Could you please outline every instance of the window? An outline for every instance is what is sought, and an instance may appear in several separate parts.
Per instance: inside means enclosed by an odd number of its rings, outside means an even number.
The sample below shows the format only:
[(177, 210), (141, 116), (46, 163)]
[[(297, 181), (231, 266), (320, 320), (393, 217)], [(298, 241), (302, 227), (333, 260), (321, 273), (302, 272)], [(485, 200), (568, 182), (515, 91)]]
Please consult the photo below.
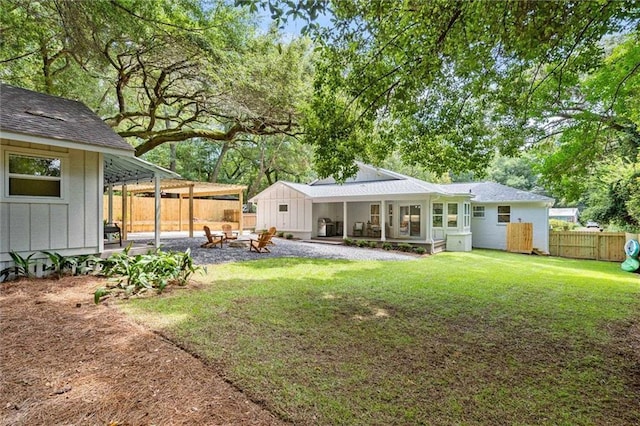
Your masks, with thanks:
[(458, 224), (458, 204), (456, 203), (448, 203), (447, 206), (447, 227), (452, 228), (457, 228)]
[(473, 218), (484, 218), (485, 216), (485, 206), (474, 206), (472, 207), (473, 213)]
[(511, 216), (510, 206), (499, 206), (497, 207), (498, 211), (498, 223), (510, 223), (510, 214)]
[(279, 212), (288, 212), (288, 204), (279, 204), (278, 209)]
[(394, 205), (390, 204), (388, 206), (388, 223), (389, 227), (392, 227), (393, 225), (393, 206)]
[(441, 228), (443, 225), (443, 203), (433, 203), (432, 210), (432, 224), (434, 228)]
[(380, 225), (380, 205), (378, 204), (371, 204), (370, 207), (370, 223), (373, 225)]
[(466, 202), (463, 205), (463, 225), (466, 229), (470, 227), (470, 203)]
[(8, 183), (8, 196), (48, 197), (62, 198), (62, 171), (60, 158), (46, 157), (31, 155), (13, 154), (8, 154), (8, 173), (7, 177)]

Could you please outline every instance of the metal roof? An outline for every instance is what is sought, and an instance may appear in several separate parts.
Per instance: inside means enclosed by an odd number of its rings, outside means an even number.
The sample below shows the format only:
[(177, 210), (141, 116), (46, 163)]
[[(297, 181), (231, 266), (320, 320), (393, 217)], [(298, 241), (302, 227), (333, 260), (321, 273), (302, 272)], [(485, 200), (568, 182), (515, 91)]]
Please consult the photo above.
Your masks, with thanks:
[(180, 179), (181, 177), (176, 173), (136, 157), (132, 156), (104, 153), (104, 185), (140, 184), (145, 183), (152, 185), (156, 174), (162, 179)]

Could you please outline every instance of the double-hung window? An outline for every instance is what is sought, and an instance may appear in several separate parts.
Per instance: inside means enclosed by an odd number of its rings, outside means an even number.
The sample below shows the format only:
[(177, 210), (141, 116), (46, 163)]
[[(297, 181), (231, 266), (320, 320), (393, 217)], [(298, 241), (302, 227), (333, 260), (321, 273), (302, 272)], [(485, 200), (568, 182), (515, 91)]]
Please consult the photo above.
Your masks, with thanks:
[(380, 225), (380, 205), (378, 204), (371, 204), (370, 207), (370, 223), (373, 225)]
[(456, 203), (448, 203), (447, 206), (447, 227), (450, 228), (457, 228), (458, 226), (458, 204)]
[(485, 218), (485, 206), (473, 206), (472, 209), (473, 218)]
[(7, 165), (7, 172), (6, 176), (7, 184), (6, 192), (7, 196), (45, 197), (52, 198), (62, 198), (62, 162), (61, 158), (53, 156), (43, 156), (14, 153), (7, 153), (6, 159)]
[(510, 206), (499, 206), (497, 207), (498, 219), (498, 223), (509, 223), (511, 222), (510, 217), (511, 219), (511, 211)]
[(432, 226), (435, 228), (441, 228), (443, 225), (443, 216), (444, 204), (442, 203), (433, 203), (432, 206)]
[(470, 227), (470, 203), (466, 202), (463, 205), (463, 225), (466, 229)]

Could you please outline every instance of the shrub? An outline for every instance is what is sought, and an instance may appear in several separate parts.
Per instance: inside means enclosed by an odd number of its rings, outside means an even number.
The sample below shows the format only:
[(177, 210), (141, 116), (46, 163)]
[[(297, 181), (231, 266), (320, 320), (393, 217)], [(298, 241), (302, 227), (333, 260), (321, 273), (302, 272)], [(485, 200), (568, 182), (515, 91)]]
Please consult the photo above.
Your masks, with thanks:
[(414, 250), (417, 254), (422, 255), (426, 253), (426, 249), (424, 247), (418, 246), (420, 247), (415, 247)]
[(293, 234), (289, 233), (287, 234), (286, 234), (285, 238), (289, 240), (292, 239), (293, 239), (294, 235), (293, 237)]
[(77, 267), (79, 258), (74, 256), (66, 257), (56, 252), (43, 251), (41, 252), (48, 257), (51, 264), (44, 269), (47, 271), (51, 271), (55, 278), (59, 279), (66, 274), (73, 274)]
[(355, 242), (358, 247), (367, 247), (369, 245), (368, 241), (364, 240), (359, 240)]
[(383, 249), (389, 251), (387, 250), (392, 250), (393, 246), (392, 244), (388, 242), (384, 242), (382, 245), (382, 247)]
[(122, 252), (113, 254), (109, 258), (98, 261), (96, 266), (98, 270), (98, 274), (111, 278), (115, 284), (97, 289), (94, 295), (94, 303), (98, 303), (102, 297), (114, 291), (123, 292), (127, 295), (141, 293), (154, 288), (160, 294), (168, 284), (173, 283), (180, 285), (185, 285), (192, 274), (204, 268), (194, 266), (189, 248), (184, 252), (164, 252), (158, 249), (154, 252), (150, 252), (145, 255), (129, 256), (130, 245)]
[(348, 246), (352, 246), (355, 245), (355, 241), (352, 239), (348, 238), (344, 238), (343, 241), (344, 244)]
[(284, 237), (285, 233), (281, 231), (280, 231), (276, 233), (277, 237), (282, 238)]
[(550, 219), (549, 222), (549, 226), (555, 231), (569, 231), (574, 229), (578, 226), (576, 223), (555, 219)]
[(397, 245), (397, 249), (400, 251), (405, 252), (410, 252), (412, 251), (412, 247), (410, 244), (406, 243), (400, 243)]
[(377, 248), (377, 244), (378, 245), (376, 241), (370, 241), (369, 243), (369, 247), (372, 248)]

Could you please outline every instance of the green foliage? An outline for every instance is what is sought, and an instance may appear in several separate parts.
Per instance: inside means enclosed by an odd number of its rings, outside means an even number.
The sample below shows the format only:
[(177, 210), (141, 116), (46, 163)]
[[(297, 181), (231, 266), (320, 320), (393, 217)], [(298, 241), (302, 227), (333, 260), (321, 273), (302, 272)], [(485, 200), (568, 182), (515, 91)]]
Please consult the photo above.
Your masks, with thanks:
[(294, 235), (293, 237), (293, 234), (289, 233), (287, 234), (286, 234), (285, 238), (289, 240), (292, 239), (293, 239)]
[(413, 247), (411, 244), (405, 243), (399, 243), (396, 247), (397, 250), (404, 252), (411, 252), (413, 251)]
[(276, 237), (282, 238), (284, 237), (285, 233), (281, 231), (278, 231), (276, 235), (278, 236)]
[(575, 223), (561, 220), (557, 219), (549, 219), (549, 225), (552, 230), (557, 231), (569, 231), (575, 229), (578, 225)]
[(100, 261), (96, 266), (99, 274), (113, 279), (114, 284), (105, 288), (97, 288), (94, 298), (97, 304), (101, 297), (114, 291), (123, 292), (128, 295), (141, 293), (153, 289), (160, 293), (171, 283), (179, 285), (186, 285), (192, 274), (198, 271), (203, 271), (202, 267), (194, 265), (189, 249), (184, 252), (165, 252), (159, 249), (144, 255), (129, 256), (130, 245), (124, 250)]
[(382, 248), (387, 251), (394, 249), (392, 244), (388, 242), (384, 242), (382, 245)]
[(355, 240), (354, 240), (350, 238), (344, 238), (343, 241), (344, 244), (348, 246), (352, 246), (355, 245)]
[(369, 242), (366, 240), (357, 240), (355, 244), (357, 247), (361, 247), (361, 248), (370, 246), (369, 245)]
[(370, 241), (369, 243), (369, 247), (372, 248), (377, 248), (378, 244), (376, 241)]
[(64, 256), (56, 252), (44, 251), (41, 252), (48, 257), (51, 264), (45, 268), (46, 270), (51, 272), (55, 278), (59, 279), (66, 274), (73, 274), (77, 267), (78, 266), (79, 258), (75, 256)]
[(2, 278), (0, 281), (6, 281), (11, 277), (14, 279), (23, 278), (29, 278), (33, 276), (31, 270), (32, 266), (36, 264), (38, 260), (31, 258), (37, 253), (32, 253), (26, 257), (22, 257), (19, 253), (12, 251), (9, 253), (13, 261), (14, 265), (4, 269), (0, 273), (0, 278)]
[(414, 252), (420, 255), (422, 255), (426, 253), (426, 249), (424, 247), (420, 246), (413, 248), (413, 250)]

